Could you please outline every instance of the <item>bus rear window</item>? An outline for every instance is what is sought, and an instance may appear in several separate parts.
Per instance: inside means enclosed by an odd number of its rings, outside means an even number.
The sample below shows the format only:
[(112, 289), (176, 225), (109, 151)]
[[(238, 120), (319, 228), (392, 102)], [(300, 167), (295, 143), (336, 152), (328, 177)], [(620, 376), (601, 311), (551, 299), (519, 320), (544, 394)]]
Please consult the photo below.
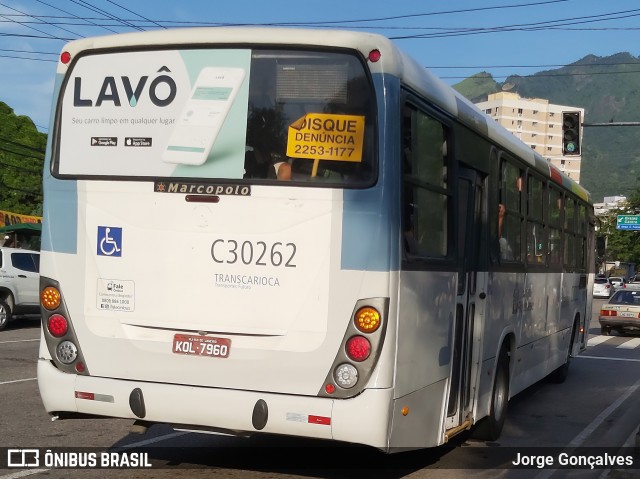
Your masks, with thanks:
[(159, 178), (209, 180), (236, 180), (243, 183), (314, 184), (362, 187), (375, 181), (375, 97), (369, 76), (361, 59), (351, 53), (286, 50), (198, 49), (180, 50), (133, 51), (80, 55), (66, 75), (58, 107), (53, 170), (54, 175), (61, 177), (138, 180)]

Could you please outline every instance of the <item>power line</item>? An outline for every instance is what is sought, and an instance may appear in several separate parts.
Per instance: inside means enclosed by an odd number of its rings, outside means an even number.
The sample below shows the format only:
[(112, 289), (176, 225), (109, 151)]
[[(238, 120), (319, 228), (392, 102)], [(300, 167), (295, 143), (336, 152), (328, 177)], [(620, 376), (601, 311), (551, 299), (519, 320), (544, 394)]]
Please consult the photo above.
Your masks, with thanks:
[[(10, 164), (11, 163), (0, 162), (0, 165), (15, 169), (26, 173), (32, 174), (36, 174), (40, 175), (43, 173), (39, 170), (33, 170), (26, 168)], [(6, 152), (7, 153), (11, 153), (20, 156), (28, 158), (35, 158), (25, 155), (24, 155), (7, 150), (1, 147), (0, 146), (0, 151)]]
[[(72, 31), (67, 29), (53, 24), (49, 22), (45, 22), (41, 20), (40, 21), (41, 24), (46, 24), (67, 32), (77, 36), (77, 38), (81, 36), (75, 32)], [(10, 7), (2, 3), (0, 3), (0, 5), (4, 7), (19, 13), (35, 19), (36, 18), (26, 13), (16, 9), (12, 7)]]
[(88, 2), (83, 0), (69, 0), (72, 2), (87, 9), (91, 10), (95, 12), (103, 15), (108, 18), (121, 22), (125, 26), (136, 29), (137, 30), (142, 31), (145, 30), (132, 24), (125, 20), (113, 15), (106, 11), (92, 5)]
[[(4, 33), (0, 32), (0, 37), (6, 37), (29, 38), (40, 39), (53, 40), (57, 40), (61, 41), (66, 42), (73, 40), (72, 38), (56, 37), (46, 33), (44, 34), (48, 36), (31, 35), (12, 33)], [(4, 17), (1, 14), (0, 17)], [(43, 33), (45, 32), (40, 32)]]
[(18, 188), (7, 185), (5, 182), (0, 181), (0, 186), (4, 189), (6, 189), (16, 191), (30, 195), (41, 197), (42, 197), (42, 193), (36, 191), (21, 189), (23, 188)]
[(59, 54), (56, 52), (50, 52), (36, 51), (28, 50), (8, 49), (4, 49), (0, 48), (0, 51), (7, 52), (24, 53), (33, 54), (52, 55), (56, 56)]
[[(569, 67), (576, 68), (621, 66), (628, 65), (640, 65), (640, 60), (633, 62), (620, 62), (600, 63), (578, 64), (531, 64), (527, 65), (523, 64), (501, 65), (442, 65), (429, 65), (426, 67), (433, 70), (436, 69), (488, 69), (511, 68), (531, 68), (535, 69), (544, 68), (558, 68)], [(59, 52), (36, 51), (13, 49), (6, 49), (0, 48), (0, 52), (9, 52), (47, 55), (58, 56)], [(24, 57), (15, 57), (19, 59)]]
[[(487, 33), (492, 33), (518, 31), (536, 31), (544, 29), (548, 29), (561, 26), (574, 25), (604, 21), (623, 19), (630, 17), (639, 15), (640, 9), (630, 9), (632, 10), (621, 11), (598, 15), (594, 15), (539, 22), (509, 25), (496, 27), (484, 28), (464, 28), (452, 29), (448, 32), (444, 32), (428, 34), (421, 34), (391, 37), (388, 38), (396, 40), (403, 39), (416, 39), (421, 38), (425, 39), (436, 38), (441, 38), (455, 36), (463, 36)], [(610, 17), (613, 15), (620, 15), (615, 17)]]
[[(23, 22), (19, 22), (15, 20), (11, 19), (4, 15), (0, 15), (1, 18), (5, 18), (9, 20), (14, 23), (16, 23), (25, 27), (43, 34), (49, 36), (44, 38), (56, 39), (58, 38), (46, 32), (30, 26), (31, 25), (27, 25)], [(20, 35), (16, 35), (14, 36), (18, 36)]]
[(37, 153), (45, 154), (45, 151), (32, 146), (17, 142), (14, 141), (6, 138), (0, 137), (0, 141), (24, 148)]
[(5, 58), (19, 59), (26, 60), (40, 61), (51, 62), (57, 62), (57, 60), (51, 59), (45, 59), (37, 58), (25, 57), (10, 55), (0, 55), (0, 57)]
[(128, 12), (138, 16), (139, 17), (160, 27), (164, 29), (168, 28), (152, 20), (147, 19), (147, 18), (124, 7), (111, 0), (106, 0), (110, 3), (118, 7), (127, 11)]
[[(66, 13), (74, 17), (82, 20), (81, 18), (76, 15), (49, 4), (41, 0), (35, 0), (38, 1), (38, 2), (48, 6), (64, 13)], [(104, 29), (113, 33), (117, 33), (117, 31), (111, 29), (104, 26), (99, 25), (93, 22), (87, 22), (92, 24), (94, 24), (93, 25)], [(36, 16), (33, 17), (36, 18)], [(57, 17), (52, 17), (55, 18)]]
[[(491, 77), (492, 78), (504, 78), (517, 77), (521, 78), (534, 79), (544, 77), (568, 77), (581, 76), (604, 75), (632, 74), (640, 73), (640, 70), (635, 71), (607, 72), (576, 73), (564, 73), (550, 74), (538, 73), (530, 75), (509, 75), (493, 77), (492, 75), (488, 74), (485, 78)], [(438, 78), (445, 79), (467, 79), (472, 77), (445, 76), (441, 76)], [(474, 78), (478, 78), (477, 74)]]
[[(247, 25), (256, 26), (260, 25), (267, 26), (323, 26), (328, 27), (347, 24), (376, 22), (392, 20), (419, 18), (429, 16), (433, 16), (484, 11), (509, 9), (544, 5), (567, 2), (571, 0), (549, 0), (540, 2), (464, 9), (421, 13), (372, 18), (367, 18), (344, 20), (305, 21), (253, 23), (245, 22), (241, 23), (233, 22), (192, 22), (184, 21), (178, 22), (170, 20), (151, 20), (127, 9), (111, 0), (106, 0), (111, 3), (132, 13), (155, 25), (166, 28), (163, 24), (173, 24), (211, 26), (238, 26)], [(131, 23), (137, 21), (116, 17), (110, 13), (93, 6), (83, 0), (70, 0), (72, 2), (125, 24), (133, 28), (142, 29), (140, 27)], [(597, 18), (640, 10), (640, 9), (617, 12), (578, 18)], [(381, 29), (390, 28), (415, 29), (425, 29), (425, 27), (394, 27), (380, 26), (375, 28)], [(102, 20), (102, 18), (79, 17), (74, 14), (75, 18), (86, 20)], [(457, 31), (461, 29), (437, 27), (438, 30), (447, 30)], [(41, 16), (49, 18), (68, 18), (59, 16)], [(564, 20), (556, 20), (541, 23), (555, 23)], [(40, 18), (38, 15), (33, 18)]]
[(640, 60), (633, 62), (620, 62), (602, 63), (580, 64), (571, 64), (567, 65), (561, 64), (551, 64), (529, 65), (489, 65), (481, 66), (483, 65), (465, 66), (444, 66), (440, 65), (436, 66), (432, 65), (426, 67), (430, 69), (482, 69), (487, 68), (487, 69), (510, 68), (542, 68), (561, 67), (559, 68), (569, 67), (573, 68), (580, 67), (610, 66), (633, 65), (640, 65)]
[[(34, 156), (28, 155), (18, 152), (13, 151), (2, 147), (0, 147), (0, 151), (18, 156), (24, 158), (35, 159), (39, 161), (44, 161), (44, 158), (39, 158)], [(13, 167), (20, 170), (31, 173), (38, 173), (37, 171), (26, 168), (14, 166), (10, 165)]]

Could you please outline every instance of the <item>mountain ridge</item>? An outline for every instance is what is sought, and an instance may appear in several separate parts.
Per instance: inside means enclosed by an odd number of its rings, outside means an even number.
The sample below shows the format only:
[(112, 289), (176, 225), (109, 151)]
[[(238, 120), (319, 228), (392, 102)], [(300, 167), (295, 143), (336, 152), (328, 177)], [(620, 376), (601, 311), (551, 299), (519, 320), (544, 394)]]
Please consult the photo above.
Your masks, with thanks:
[(640, 172), (640, 130), (633, 126), (592, 128), (587, 125), (595, 123), (640, 122), (640, 59), (629, 52), (622, 52), (603, 57), (590, 54), (568, 65), (555, 69), (549, 69), (525, 76), (509, 75), (504, 82), (496, 82), (490, 73), (480, 72), (452, 86), (459, 92), (474, 103), (486, 100), (488, 95), (502, 90), (505, 85), (509, 85), (509, 91), (517, 93), (524, 98), (544, 98), (555, 104), (573, 106), (585, 109), (582, 149), (581, 183), (591, 194), (594, 202), (601, 202), (604, 196), (628, 196), (636, 189)]

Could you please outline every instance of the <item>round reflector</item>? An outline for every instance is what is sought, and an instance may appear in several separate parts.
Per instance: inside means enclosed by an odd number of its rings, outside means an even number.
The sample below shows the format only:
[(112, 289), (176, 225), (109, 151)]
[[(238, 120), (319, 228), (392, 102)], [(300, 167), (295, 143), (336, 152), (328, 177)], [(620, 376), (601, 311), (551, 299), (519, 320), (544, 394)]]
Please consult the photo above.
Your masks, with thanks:
[(335, 369), (334, 374), (334, 378), (337, 384), (346, 389), (352, 388), (357, 382), (358, 378), (358, 374), (357, 370), (354, 366), (350, 364), (345, 363), (340, 365)]
[(60, 362), (67, 364), (71, 364), (77, 359), (78, 353), (77, 347), (70, 341), (64, 341), (58, 345), (56, 349), (56, 354)]
[(67, 333), (68, 329), (68, 323), (66, 319), (62, 315), (58, 314), (54, 314), (48, 319), (47, 324), (47, 328), (51, 335), (55, 337), (63, 337)]
[(41, 305), (46, 309), (50, 311), (56, 309), (60, 305), (61, 299), (61, 295), (57, 288), (49, 286), (42, 290), (40, 297)]
[(71, 55), (69, 52), (65, 51), (61, 53), (60, 59), (63, 64), (67, 64), (69, 63), (71, 59)]
[(346, 353), (349, 358), (354, 361), (359, 362), (366, 360), (369, 356), (371, 351), (371, 344), (365, 337), (361, 336), (353, 336), (347, 341), (346, 346)]
[(381, 317), (379, 312), (375, 308), (371, 307), (363, 307), (358, 310), (355, 315), (355, 325), (358, 330), (364, 333), (371, 333), (376, 331), (379, 327), (381, 323)]
[(379, 61), (381, 57), (381, 53), (379, 50), (375, 49), (370, 51), (368, 57), (369, 61), (370, 61), (374, 63)]

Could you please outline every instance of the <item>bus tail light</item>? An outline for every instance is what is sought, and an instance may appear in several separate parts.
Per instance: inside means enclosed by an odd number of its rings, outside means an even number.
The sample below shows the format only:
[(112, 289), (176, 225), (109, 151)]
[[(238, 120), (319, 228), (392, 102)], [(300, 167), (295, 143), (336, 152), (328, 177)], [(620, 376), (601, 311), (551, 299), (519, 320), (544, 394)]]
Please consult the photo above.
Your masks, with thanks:
[(61, 299), (61, 295), (58, 289), (52, 286), (48, 286), (41, 290), (40, 298), (41, 306), (50, 311), (57, 309), (60, 305)]
[(46, 277), (40, 276), (40, 295), (42, 326), (44, 331), (44, 339), (51, 358), (51, 362), (61, 371), (70, 374), (89, 375), (89, 371), (81, 350), (77, 337), (58, 282)]
[(368, 306), (359, 309), (356, 313), (354, 320), (355, 320), (355, 325), (358, 330), (364, 333), (372, 333), (376, 331), (379, 327), (381, 322), (381, 318), (380, 314), (377, 309)]
[(342, 341), (332, 364), (319, 391), (317, 396), (343, 399), (352, 397), (362, 392), (372, 374), (381, 353), (385, 335), (389, 303), (389, 298), (368, 298), (357, 301), (348, 321), (344, 323), (346, 327)]
[(346, 346), (346, 354), (352, 361), (361, 362), (368, 358), (371, 352), (371, 345), (369, 341), (362, 336), (353, 336), (347, 341)]
[(60, 342), (56, 348), (56, 355), (59, 361), (65, 364), (71, 364), (77, 359), (78, 355), (78, 350), (76, 346), (73, 342), (67, 340), (67, 341)]
[(67, 333), (68, 329), (68, 323), (66, 319), (62, 315), (58, 314), (54, 314), (50, 316), (47, 322), (47, 329), (51, 335), (57, 338), (61, 338)]
[(357, 383), (358, 379), (358, 372), (356, 368), (350, 364), (347, 363), (339, 365), (335, 370), (334, 373), (334, 378), (337, 384), (341, 387), (345, 389), (349, 389), (353, 387)]

